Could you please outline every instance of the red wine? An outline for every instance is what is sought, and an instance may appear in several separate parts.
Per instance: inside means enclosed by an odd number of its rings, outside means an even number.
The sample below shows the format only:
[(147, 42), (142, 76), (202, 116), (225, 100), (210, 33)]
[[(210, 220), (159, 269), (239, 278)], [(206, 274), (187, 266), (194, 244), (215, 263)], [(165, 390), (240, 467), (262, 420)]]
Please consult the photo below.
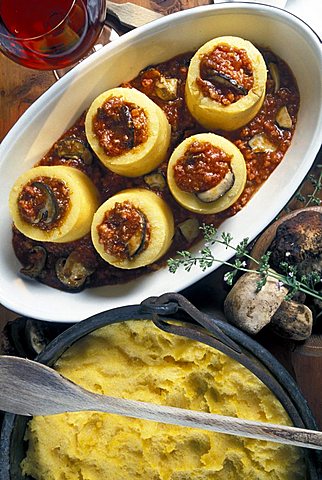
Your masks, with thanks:
[(85, 56), (94, 44), (103, 26), (105, 17), (105, 0), (0, 0), (0, 49), (3, 53), (16, 62), (31, 68), (43, 70), (49, 70), (63, 68), (73, 64)]

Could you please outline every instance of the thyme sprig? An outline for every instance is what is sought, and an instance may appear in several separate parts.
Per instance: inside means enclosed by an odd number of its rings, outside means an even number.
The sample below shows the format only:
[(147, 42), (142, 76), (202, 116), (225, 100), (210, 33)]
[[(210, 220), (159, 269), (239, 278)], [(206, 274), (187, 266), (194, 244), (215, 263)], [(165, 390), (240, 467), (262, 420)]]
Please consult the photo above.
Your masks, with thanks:
[[(246, 272), (257, 273), (259, 277), (257, 283), (257, 291), (260, 291), (267, 281), (268, 277), (275, 278), (280, 286), (286, 286), (288, 289), (287, 299), (291, 298), (299, 291), (322, 301), (322, 294), (318, 292), (315, 288), (318, 283), (322, 281), (321, 276), (316, 272), (312, 272), (307, 275), (303, 275), (298, 279), (297, 267), (286, 262), (281, 262), (280, 267), (282, 273), (278, 273), (270, 267), (269, 261), (271, 252), (267, 252), (261, 256), (258, 260), (250, 255), (248, 249), (249, 239), (245, 238), (235, 246), (233, 244), (233, 238), (230, 233), (223, 232), (219, 235), (217, 229), (212, 225), (203, 224), (200, 228), (202, 230), (205, 241), (205, 245), (196, 256), (189, 251), (185, 250), (177, 252), (177, 257), (168, 259), (168, 264), (169, 272), (174, 273), (182, 266), (185, 270), (189, 272), (193, 266), (197, 265), (204, 271), (215, 263), (218, 262), (231, 268), (224, 276), (224, 280), (228, 285), (232, 285), (238, 272)], [(232, 250), (234, 257), (228, 261), (223, 261), (214, 257), (211, 248), (215, 244), (221, 244), (227, 249)], [(256, 265), (257, 269), (251, 269), (247, 266), (250, 260)]]
[(294, 198), (302, 204), (302, 209), (311, 206), (317, 206), (321, 205), (321, 200), (320, 196), (322, 189), (322, 164), (317, 164), (315, 168), (319, 170), (319, 177), (312, 173), (307, 176), (306, 181), (304, 186), (307, 190), (308, 180), (313, 190), (309, 193), (305, 192), (302, 186), (299, 191), (295, 194)]

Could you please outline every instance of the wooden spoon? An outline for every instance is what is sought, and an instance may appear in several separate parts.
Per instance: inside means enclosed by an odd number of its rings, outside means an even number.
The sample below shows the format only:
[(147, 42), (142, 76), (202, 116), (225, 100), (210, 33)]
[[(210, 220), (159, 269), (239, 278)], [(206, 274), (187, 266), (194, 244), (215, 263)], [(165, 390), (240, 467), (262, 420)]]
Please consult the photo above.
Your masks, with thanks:
[(88, 391), (68, 380), (49, 367), (34, 361), (12, 356), (0, 356), (0, 409), (5, 411), (22, 415), (49, 415), (66, 412), (87, 411), (99, 411), (166, 423), (209, 430), (229, 434), (322, 450), (322, 432), (313, 431), (299, 428), (251, 421), (219, 415), (159, 405), (97, 394)]

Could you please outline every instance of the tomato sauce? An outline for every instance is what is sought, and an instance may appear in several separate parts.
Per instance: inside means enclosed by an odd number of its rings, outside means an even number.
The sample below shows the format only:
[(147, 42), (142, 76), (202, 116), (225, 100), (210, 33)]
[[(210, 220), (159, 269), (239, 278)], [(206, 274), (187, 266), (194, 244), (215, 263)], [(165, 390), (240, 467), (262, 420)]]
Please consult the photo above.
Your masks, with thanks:
[(134, 104), (125, 101), (121, 98), (117, 97), (112, 97), (99, 107), (93, 121), (93, 130), (97, 137), (100, 145), (108, 156), (112, 157), (121, 155), (129, 151), (133, 148), (143, 143), (147, 140), (148, 136), (147, 119), (143, 109)]
[(34, 179), (24, 186), (18, 198), (18, 207), (21, 217), (29, 224), (35, 225), (42, 230), (48, 231), (59, 226), (63, 220), (69, 208), (70, 204), (69, 190), (64, 182), (56, 179), (47, 177), (39, 177)]
[(188, 147), (183, 156), (176, 163), (174, 167), (174, 178), (177, 185), (183, 191), (192, 193), (199, 192), (203, 192), (219, 184), (224, 178), (230, 169), (230, 163), (231, 157), (221, 149), (208, 142), (202, 142), (195, 141)]
[[(269, 51), (261, 50), (267, 64), (274, 62), (279, 72), (279, 85), (276, 89), (276, 81), (270, 73), (268, 75), (265, 100), (261, 109), (253, 120), (241, 128), (232, 132), (220, 131), (215, 132), (233, 142), (241, 151), (245, 158), (247, 170), (247, 179), (245, 189), (235, 204), (221, 213), (209, 215), (198, 215), (186, 210), (176, 203), (167, 186), (153, 190), (167, 202), (173, 213), (176, 227), (188, 219), (197, 218), (199, 225), (205, 223), (219, 226), (225, 219), (234, 215), (244, 206), (279, 164), (282, 160), (290, 144), (295, 128), (300, 99), (296, 81), (286, 63)], [(77, 250), (94, 273), (90, 275), (84, 285), (84, 288), (124, 283), (144, 274), (158, 269), (165, 264), (166, 259), (175, 255), (176, 251), (188, 249), (200, 236), (191, 241), (181, 234), (181, 229), (177, 228), (171, 247), (164, 257), (151, 265), (132, 270), (123, 270), (112, 266), (105, 262), (94, 249), (89, 234), (78, 241), (61, 244), (36, 242), (25, 237), (13, 227), (13, 244), (16, 255), (24, 266), (28, 265), (30, 250), (36, 245), (40, 244), (47, 250), (47, 259), (46, 266), (37, 280), (59, 289), (67, 289), (57, 278), (55, 271), (55, 264), (59, 258), (64, 257)], [(143, 92), (163, 109), (172, 128), (170, 154), (179, 143), (193, 134), (206, 131), (190, 114), (185, 103), (184, 94), (185, 84), (189, 63), (193, 53), (188, 52), (157, 65), (150, 66), (140, 72), (138, 76), (131, 81), (122, 85), (124, 87), (133, 87)], [(79, 158), (65, 158), (57, 155), (57, 143), (47, 153), (40, 161), (40, 165), (69, 165), (79, 169), (90, 177), (99, 191), (101, 203), (121, 190), (128, 188), (151, 188), (146, 180), (147, 175), (135, 178), (129, 178), (118, 175), (105, 168), (94, 154), (92, 164), (85, 163)], [(84, 123), (85, 113), (78, 120), (61, 138), (77, 138), (89, 147), (86, 141)], [(251, 138), (259, 134), (263, 135), (276, 146), (273, 152), (255, 152), (250, 145)], [(276, 124), (277, 111), (285, 105), (293, 122), (291, 128), (282, 128)], [(160, 94), (157, 87), (163, 79), (173, 81), (174, 88), (168, 95)], [(156, 172), (166, 178), (168, 158), (158, 168)]]
[(149, 226), (145, 215), (129, 202), (117, 203), (112, 210), (106, 212), (103, 221), (97, 227), (99, 242), (103, 245), (105, 252), (121, 260), (133, 258), (138, 252), (144, 250), (148, 246), (150, 234)]
[(204, 96), (207, 96), (223, 105), (227, 106), (239, 100), (242, 96), (247, 94), (253, 86), (254, 81), (251, 62), (248, 57), (247, 52), (243, 49), (239, 49), (225, 45), (218, 45), (211, 53), (203, 55), (200, 64), (200, 77), (197, 78), (197, 83)]

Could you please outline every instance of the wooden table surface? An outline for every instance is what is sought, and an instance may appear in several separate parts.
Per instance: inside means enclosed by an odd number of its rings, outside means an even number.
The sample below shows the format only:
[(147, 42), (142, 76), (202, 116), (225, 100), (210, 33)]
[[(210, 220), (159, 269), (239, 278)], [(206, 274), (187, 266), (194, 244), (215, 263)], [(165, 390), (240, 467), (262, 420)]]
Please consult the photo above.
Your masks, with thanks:
[[(36, 99), (54, 83), (55, 79), (52, 72), (40, 72), (28, 69), (15, 64), (0, 53), (0, 141), (23, 113)], [(303, 345), (287, 344), (283, 342), (266, 345), (290, 371), (296, 379), (316, 418), (319, 427), (322, 431), (322, 357), (321, 338), (315, 337)], [(139, 4), (165, 14), (199, 5), (210, 4), (211, 0), (158, 0), (151, 2), (147, 0), (135, 0)], [(0, 335), (7, 321), (14, 321), (17, 315), (0, 305)], [(200, 303), (200, 297), (196, 286), (191, 289), (191, 299)], [(208, 286), (211, 290), (211, 277)], [(207, 291), (204, 284), (203, 292)]]

